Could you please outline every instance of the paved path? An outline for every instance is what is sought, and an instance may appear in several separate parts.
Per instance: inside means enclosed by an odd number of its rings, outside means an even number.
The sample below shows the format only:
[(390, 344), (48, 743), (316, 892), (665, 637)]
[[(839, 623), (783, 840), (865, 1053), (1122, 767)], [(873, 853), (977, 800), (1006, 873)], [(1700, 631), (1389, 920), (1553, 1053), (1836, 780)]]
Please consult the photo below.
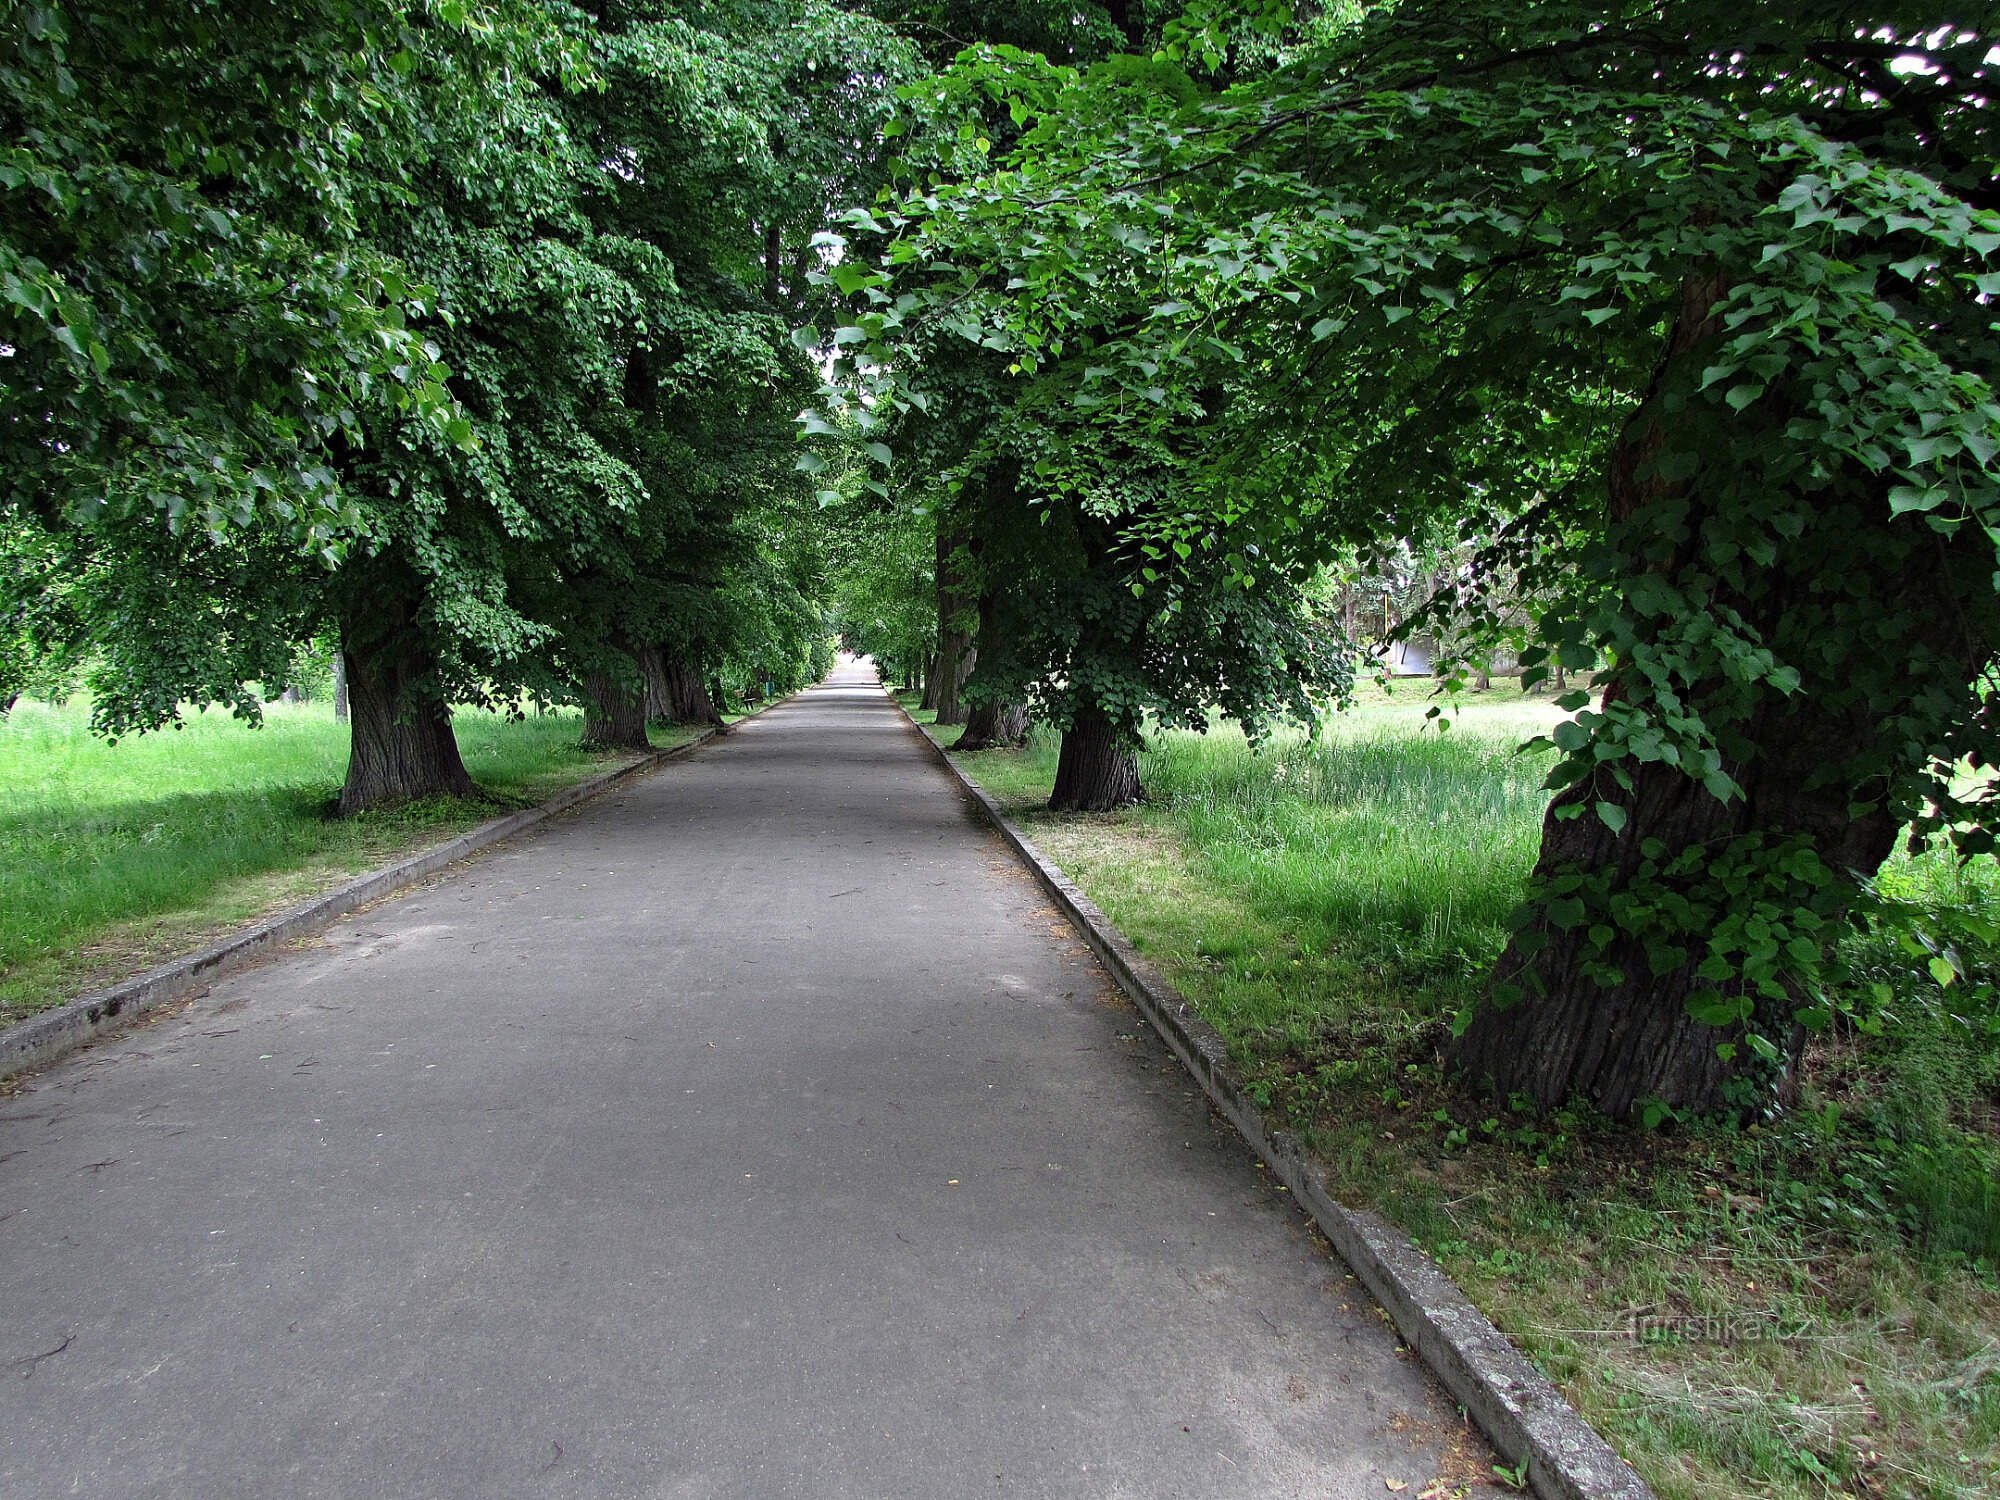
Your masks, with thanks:
[(0, 1100), (0, 1497), (192, 1500), (701, 1497), (946, 1500), (950, 1497), (1381, 1497), (1491, 1462), (1281, 1194), (1274, 1193), (988, 831), (979, 828), (865, 673), (852, 668), (704, 750), (425, 889), (340, 922), (321, 940), (226, 981), (188, 1009), (94, 1048)]

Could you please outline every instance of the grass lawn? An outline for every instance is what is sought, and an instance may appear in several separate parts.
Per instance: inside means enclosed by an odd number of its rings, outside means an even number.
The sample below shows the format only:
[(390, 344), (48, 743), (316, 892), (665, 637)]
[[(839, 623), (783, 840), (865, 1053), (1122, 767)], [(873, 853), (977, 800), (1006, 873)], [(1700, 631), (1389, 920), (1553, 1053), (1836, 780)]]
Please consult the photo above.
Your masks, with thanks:
[[(1889, 988), (1883, 1037), (1829, 1036), (1811, 1047), (1802, 1108), (1748, 1130), (1693, 1125), (1642, 1137), (1573, 1112), (1540, 1119), (1459, 1093), (1438, 1064), (1450, 1017), (1477, 992), (1538, 846), (1544, 765), (1513, 747), (1560, 716), (1550, 703), (1506, 688), (1469, 698), (1448, 733), (1423, 728), (1424, 684), (1368, 693), (1314, 744), (1295, 733), (1253, 752), (1235, 731), (1154, 736), (1141, 762), (1149, 803), (1121, 814), (1058, 818), (1041, 809), (1054, 775), (1053, 738), (960, 761), (1219, 1029), (1253, 1091), (1325, 1161), (1341, 1196), (1382, 1209), (1426, 1248), (1670, 1500), (1734, 1496), (1993, 1496), (2000, 1480), (2000, 1016), (1978, 1012), (1963, 987), (1941, 992), (1915, 957), (1885, 939), (1850, 945), (1856, 975)], [(1898, 894), (2000, 914), (1994, 870), (1926, 858), (1895, 863), (1882, 880)]]
[[(253, 730), (216, 711), (193, 716), (184, 729), (105, 743), (88, 734), (88, 706), (76, 700), (60, 707), (24, 700), (0, 724), (0, 1025), (196, 948), (245, 920), (306, 898), (363, 871), (629, 760), (579, 750), (580, 719), (568, 711), (511, 722), (491, 713), (461, 712), (454, 723), (466, 766), (498, 802), (436, 799), (342, 821), (330, 815), (347, 762), (347, 731), (324, 704), (268, 704), (265, 727)], [(655, 731), (655, 744), (672, 746), (700, 731)]]

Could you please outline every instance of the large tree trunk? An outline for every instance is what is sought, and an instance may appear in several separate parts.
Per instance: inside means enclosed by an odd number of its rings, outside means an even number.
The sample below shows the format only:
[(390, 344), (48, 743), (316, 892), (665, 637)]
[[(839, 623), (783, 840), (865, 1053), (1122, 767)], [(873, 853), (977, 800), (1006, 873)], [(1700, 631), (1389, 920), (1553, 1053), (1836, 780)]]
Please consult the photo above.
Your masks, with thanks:
[[(989, 700), (969, 709), (965, 730), (952, 748), (969, 752), (1003, 747), (1014, 748), (1024, 744), (1030, 728), (1030, 718), (1026, 705), (1016, 702)], [(977, 605), (977, 641), (993, 646), (999, 604), (991, 590), (982, 590)]]
[(429, 796), (444, 795), (471, 798), (480, 794), (459, 756), (448, 707), (431, 692), (432, 660), (405, 647), (401, 653), (392, 648), (397, 631), (372, 655), (364, 656), (358, 649), (342, 648), (350, 704), (351, 759), (337, 809), (342, 816)]
[(1054, 785), (1048, 806), (1053, 811), (1106, 811), (1135, 803), (1141, 796), (1135, 745), (1094, 702), (1077, 707), (1073, 724), (1063, 733)]
[(720, 725), (723, 721), (698, 671), (685, 652), (672, 647), (646, 648), (641, 657), (647, 680), (647, 716), (653, 721), (671, 724), (701, 724)]
[(1017, 748), (1026, 741), (1030, 726), (1029, 712), (1024, 704), (994, 701), (981, 704), (969, 710), (965, 729), (952, 748), (959, 751), (977, 751), (998, 748)]
[(584, 681), (585, 710), (582, 743), (587, 750), (649, 751), (645, 694), (642, 686), (605, 672), (589, 674)]
[(343, 652), (335, 651), (332, 663), (333, 714), (336, 721), (347, 721), (350, 714), (350, 705), (345, 657)]
[[(1511, 940), (1494, 978), (1511, 1003), (1483, 1006), (1451, 1048), (1452, 1060), (1500, 1096), (1525, 1095), (1545, 1110), (1575, 1098), (1622, 1119), (1650, 1100), (1682, 1111), (1751, 1113), (1794, 1088), (1803, 1036), (1793, 996), (1767, 997), (1736, 976), (1701, 976), (1705, 914), (1647, 947), (1605, 918), (1631, 893), (1652, 909), (1671, 912), (1674, 891), (1719, 922), (1753, 907), (1761, 892), (1711, 883), (1720, 871), (1772, 869), (1756, 863), (1762, 851), (1802, 844), (1830, 870), (1872, 874), (1892, 850), (1900, 821), (1866, 784), (1876, 769), (1888, 705), (1842, 709), (1840, 665), (1814, 623), (1829, 605), (1819, 581), (1844, 575), (1858, 596), (1931, 599), (1992, 613), (1994, 596), (1976, 557), (1955, 554), (1917, 527), (1892, 527), (1886, 497), (1869, 492), (1865, 475), (1848, 492), (1817, 492), (1800, 506), (1806, 521), (1750, 595), (1715, 591), (1712, 608), (1738, 616), (1804, 679), (1789, 697), (1766, 685), (1731, 727), (1722, 768), (1745, 793), (1724, 802), (1681, 768), (1626, 758), (1629, 791), (1606, 774), (1587, 778), (1555, 798), (1545, 819), (1536, 885), (1582, 875), (1586, 914), (1552, 899)], [(1652, 463), (1674, 418), (1653, 394), (1632, 417), (1612, 452), (1608, 517), (1615, 527), (1671, 505), (1685, 543), (1656, 567), (1699, 588), (1704, 497), (1661, 476)], [(1941, 631), (1881, 640), (1873, 649), (1898, 653), (1912, 703), (1939, 680), (1969, 682), (1980, 667), (1979, 653)], [(1720, 283), (1692, 284), (1664, 360), (1702, 359)], [(1691, 999), (1710, 990), (1751, 1005), (1748, 1019), (1718, 1030), (1690, 1014)], [(1686, 694), (1696, 710), (1741, 702), (1739, 686), (1719, 679)], [(1614, 663), (1606, 700), (1614, 704), (1641, 691), (1628, 664)], [(1625, 814), (1617, 834), (1595, 812), (1600, 801)], [(1743, 1041), (1757, 1035), (1777, 1048), (1776, 1064)], [(1821, 923), (1840, 917), (1837, 893), (1816, 911)], [(1797, 900), (1790, 885), (1766, 898), (1785, 908)], [(1855, 525), (1869, 527), (1872, 545), (1855, 548)]]
[[(1748, 1074), (1764, 1075), (1780, 1099), (1791, 1093), (1803, 1038), (1792, 1000), (1757, 999), (1749, 1028), (1780, 1046), (1779, 1074), (1741, 1043), (1743, 1027), (1721, 1030), (1694, 1019), (1689, 998), (1705, 985), (1694, 959), (1657, 973), (1650, 954), (1628, 939), (1600, 952), (1580, 922), (1564, 928), (1545, 913), (1514, 937), (1496, 969), (1495, 982), (1520, 988), (1523, 997), (1505, 1008), (1484, 1007), (1451, 1049), (1454, 1061), (1501, 1096), (1526, 1095), (1544, 1110), (1577, 1098), (1621, 1120), (1650, 1099), (1696, 1114), (1743, 1107), (1728, 1096), (1730, 1080)], [(1634, 765), (1632, 793), (1581, 783), (1555, 798), (1546, 814), (1536, 879), (1543, 882), (1573, 870), (1614, 872), (1614, 889), (1628, 885), (1643, 861), (1640, 842), (1657, 839), (1670, 850), (1723, 849), (1748, 835), (1804, 835), (1829, 867), (1873, 872), (1893, 849), (1898, 824), (1884, 813), (1849, 821), (1846, 802), (1859, 790), (1811, 786), (1826, 754), (1850, 747), (1858, 726), (1833, 722), (1805, 705), (1758, 725), (1759, 760), (1732, 768), (1748, 795), (1724, 804), (1683, 771), (1657, 763)], [(1613, 834), (1588, 805), (1602, 798), (1624, 809), (1629, 820), (1623, 834)], [(1593, 972), (1608, 961), (1623, 977), (1616, 985), (1602, 985)], [(1717, 990), (1741, 995), (1744, 986), (1724, 981)], [(1563, 810), (1582, 806), (1582, 815), (1564, 818)]]

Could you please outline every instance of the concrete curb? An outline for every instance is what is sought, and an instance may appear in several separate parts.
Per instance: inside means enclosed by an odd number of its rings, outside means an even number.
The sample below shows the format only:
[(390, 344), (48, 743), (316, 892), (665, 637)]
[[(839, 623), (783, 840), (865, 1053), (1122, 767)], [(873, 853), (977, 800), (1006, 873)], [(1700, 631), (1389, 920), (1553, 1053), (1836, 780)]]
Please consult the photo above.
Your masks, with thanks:
[[(687, 757), (726, 734), (734, 725), (710, 729), (685, 744), (652, 753), (614, 771), (563, 788), (541, 804), (495, 818), (422, 853), (358, 877), (300, 905), (247, 926), (215, 944), (97, 992), (36, 1015), (0, 1031), (0, 1081), (45, 1065), (155, 1007), (186, 997), (262, 953), (326, 925), (368, 903), (395, 892), (668, 763)], [(736, 721), (739, 725), (778, 705), (774, 702)]]
[(1526, 1462), (1529, 1486), (1543, 1500), (1656, 1500), (1650, 1488), (1441, 1270), (1400, 1231), (1372, 1212), (1347, 1208), (1333, 1199), (1320, 1172), (1289, 1133), (1271, 1129), (1235, 1074), (1222, 1039), (1063, 873), (1012, 824), (989, 794), (969, 778), (890, 693), (905, 721), (1003, 837), (1222, 1113), (1307, 1212), (1391, 1318), (1401, 1335), (1511, 1465)]

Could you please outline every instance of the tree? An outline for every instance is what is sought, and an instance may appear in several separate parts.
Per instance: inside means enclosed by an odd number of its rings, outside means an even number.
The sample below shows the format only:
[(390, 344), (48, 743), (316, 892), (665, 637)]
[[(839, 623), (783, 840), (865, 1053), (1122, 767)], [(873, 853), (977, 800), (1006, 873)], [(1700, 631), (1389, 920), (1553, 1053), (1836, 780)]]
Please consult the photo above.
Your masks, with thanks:
[[(438, 201), (441, 162), (540, 80), (575, 82), (580, 56), (575, 40), (532, 4), (439, 5), (298, 0), (241, 14), (213, 2), (178, 6), (18, 7), (0, 85), (23, 130), (0, 181), (11, 202), (0, 258), (9, 323), (0, 332), (11, 366), (0, 404), (12, 506), (34, 515), (90, 562), (78, 581), (79, 611), (90, 629), (97, 726), (114, 733), (177, 722), (184, 703), (220, 701), (255, 719), (251, 679), (282, 685), (294, 645), (380, 580), (392, 597), (351, 632), (360, 643), (402, 643), (425, 626), (422, 602), (401, 591), (414, 570), (382, 552), (400, 503), (370, 507), (358, 492), (388, 447), (424, 454), (442, 469), (476, 442), (434, 335), (447, 317), (393, 240)], [(427, 699), (399, 722), (406, 664), (367, 662), (354, 678), (357, 748), (360, 784), (407, 733), (438, 735), (442, 699)], [(469, 790), (453, 746), (430, 744), (425, 785)]]
[(963, 59), (943, 91), (1006, 99), (1028, 124), (1000, 170), (873, 213), (890, 241), (877, 264), (848, 278), (866, 305), (853, 322), (883, 401), (908, 379), (895, 354), (953, 327), (1007, 353), (1026, 379), (1127, 446), (1174, 442), (1185, 503), (1119, 519), (1127, 537), (1160, 542), (1316, 488), (1326, 500), (1307, 520), (1355, 546), (1388, 545), (1423, 517), (1470, 515), (1500, 536), (1488, 553), (1544, 599), (1526, 677), (1607, 659), (1595, 707), (1573, 694), (1535, 886), (1487, 1007), (1468, 1019), (1455, 1056), (1500, 1091), (1630, 1113), (1644, 1103), (1756, 1110), (1780, 1095), (1804, 1030), (1826, 1020), (1828, 944), (1902, 827), (1988, 851), (1983, 793), (1954, 785), (1954, 765), (1992, 763), (1994, 722), (1983, 706), (2000, 630), (1992, 580), (2000, 442), (1990, 299), (2000, 292), (1988, 29), (1927, 6), (1884, 4), (1867, 14), (1816, 0), (1746, 9), (1703, 0), (1450, 6), (1422, 1), (1289, 32), (1280, 64), (1212, 91), (1175, 76), (1175, 61), (1223, 60), (1215, 27), (1174, 31), (1163, 60), (1075, 73), (994, 54)]
[[(925, 260), (903, 211), (851, 215), (856, 236), (826, 279), (857, 300), (857, 313), (835, 342), (857, 353), (853, 373), (878, 399), (860, 406), (858, 420), (889, 435), (874, 456), (896, 452), (939, 519), (940, 662), (930, 688), (947, 723), (968, 614), (979, 619), (978, 664), (966, 691), (974, 704), (1026, 702), (1064, 730), (1052, 808), (1106, 810), (1141, 796), (1136, 756), (1146, 716), (1205, 728), (1215, 705), (1256, 731), (1273, 715), (1313, 716), (1318, 696), (1344, 693), (1350, 670), (1342, 652), (1304, 616), (1298, 590), (1315, 565), (1311, 539), (1292, 508), (1200, 515), (1173, 434), (1106, 423), (1035, 380), (1039, 362), (985, 323), (966, 286), (981, 276), (946, 256)], [(913, 203), (935, 201), (941, 182), (977, 178), (992, 150), (1032, 116), (1028, 98), (1054, 98), (1080, 77), (1076, 71), (1001, 45), (935, 82), (909, 89), (905, 176), (918, 182)], [(1125, 57), (1094, 65), (1120, 110), (1170, 111), (1196, 90), (1184, 74)], [(1136, 7), (1112, 6), (1094, 32), (1103, 48), (1140, 41), (1146, 22)], [(1103, 306), (1075, 337), (1088, 344), (1120, 326), (1125, 310)], [(974, 593), (956, 577), (961, 563), (994, 585)], [(1220, 405), (1233, 397), (1226, 380), (1211, 383), (1201, 398)], [(920, 306), (940, 310), (935, 320), (912, 316)]]
[[(635, 0), (590, 17), (555, 2), (300, 4), (234, 26), (218, 5), (95, 11), (76, 35), (38, 9), (2, 86), (38, 131), (0, 191), (43, 194), (0, 271), (62, 264), (122, 321), (85, 324), (76, 297), (12, 296), (29, 315), (4, 355), (32, 374), (0, 411), (23, 454), (23, 494), (78, 497), (62, 519), (88, 538), (88, 609), (100, 727), (114, 733), (175, 723), (185, 704), (220, 701), (255, 719), (254, 680), (281, 685), (295, 643), (337, 627), (355, 738), (342, 810), (433, 794), (474, 794), (451, 733), (452, 705), (583, 700), (592, 741), (642, 746), (646, 656), (669, 687), (731, 668), (788, 685), (826, 652), (810, 530), (788, 525), (808, 496), (790, 463), (789, 422), (814, 374), (787, 334), (806, 284), (778, 262), (804, 253), (830, 202), (865, 180), (882, 89), (904, 55), (883, 27), (811, 0), (712, 6)], [(56, 133), (67, 66), (96, 112), (77, 142)], [(136, 449), (144, 486), (116, 469), (135, 422), (153, 423)], [(693, 691), (671, 709), (713, 715)], [(188, 329), (211, 294), (229, 305)]]

